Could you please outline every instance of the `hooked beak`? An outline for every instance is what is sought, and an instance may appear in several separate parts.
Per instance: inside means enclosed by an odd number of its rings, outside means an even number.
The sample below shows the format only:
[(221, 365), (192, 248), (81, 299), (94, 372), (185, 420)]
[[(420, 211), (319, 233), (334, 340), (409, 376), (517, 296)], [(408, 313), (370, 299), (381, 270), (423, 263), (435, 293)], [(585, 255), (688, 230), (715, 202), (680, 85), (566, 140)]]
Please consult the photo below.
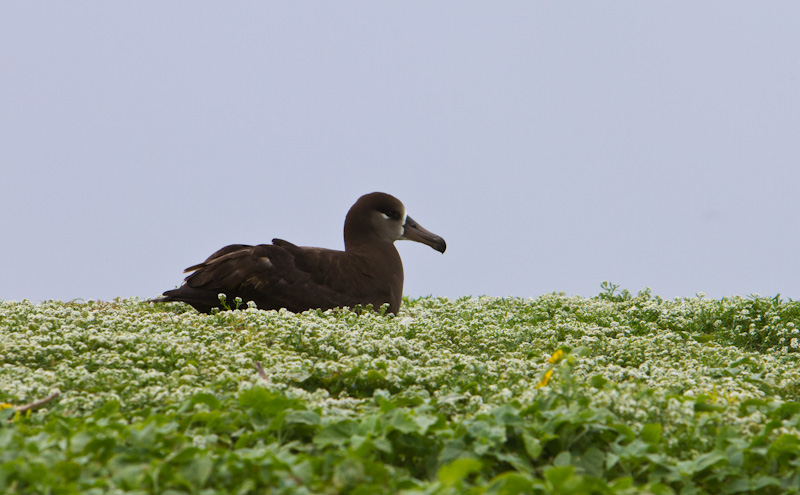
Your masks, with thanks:
[(411, 217), (407, 216), (403, 228), (404, 232), (400, 239), (418, 242), (425, 244), (442, 253), (444, 253), (446, 249), (446, 244), (443, 238), (427, 230), (415, 222)]

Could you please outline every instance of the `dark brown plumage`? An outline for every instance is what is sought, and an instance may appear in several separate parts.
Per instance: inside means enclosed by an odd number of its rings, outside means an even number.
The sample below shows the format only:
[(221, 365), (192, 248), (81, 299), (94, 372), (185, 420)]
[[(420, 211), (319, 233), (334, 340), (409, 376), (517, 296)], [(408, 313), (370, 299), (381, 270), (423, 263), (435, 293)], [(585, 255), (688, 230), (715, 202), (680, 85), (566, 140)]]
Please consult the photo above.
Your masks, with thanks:
[(182, 301), (205, 313), (221, 306), (217, 295), (224, 292), (229, 306), (237, 296), (244, 302), (253, 301), (259, 309), (267, 310), (285, 308), (296, 313), (317, 308), (324, 309), (372, 305), (376, 309), (388, 302), (390, 313), (397, 313), (401, 304), (403, 284), (403, 269), (400, 257), (394, 245), (394, 240), (405, 239), (423, 243), (442, 253), (447, 249), (444, 239), (424, 229), (407, 215), (404, 205), (390, 194), (376, 192), (362, 196), (350, 209), (345, 219), (344, 232), (345, 251), (340, 251), (311, 247), (300, 247), (280, 239), (273, 239), (271, 244), (226, 246), (210, 256), (202, 263), (187, 268), (185, 272), (192, 272), (180, 288), (163, 292), (163, 297), (152, 302)]

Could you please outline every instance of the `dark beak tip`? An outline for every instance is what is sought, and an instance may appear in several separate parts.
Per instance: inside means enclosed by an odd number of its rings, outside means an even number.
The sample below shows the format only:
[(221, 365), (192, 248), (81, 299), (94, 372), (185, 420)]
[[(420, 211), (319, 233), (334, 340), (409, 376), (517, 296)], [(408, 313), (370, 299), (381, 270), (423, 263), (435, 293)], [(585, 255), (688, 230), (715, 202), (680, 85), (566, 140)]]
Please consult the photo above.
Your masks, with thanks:
[(405, 221), (403, 235), (399, 238), (402, 239), (409, 240), (425, 244), (437, 251), (444, 253), (446, 249), (446, 243), (443, 238), (425, 229), (414, 221), (411, 217), (407, 216)]

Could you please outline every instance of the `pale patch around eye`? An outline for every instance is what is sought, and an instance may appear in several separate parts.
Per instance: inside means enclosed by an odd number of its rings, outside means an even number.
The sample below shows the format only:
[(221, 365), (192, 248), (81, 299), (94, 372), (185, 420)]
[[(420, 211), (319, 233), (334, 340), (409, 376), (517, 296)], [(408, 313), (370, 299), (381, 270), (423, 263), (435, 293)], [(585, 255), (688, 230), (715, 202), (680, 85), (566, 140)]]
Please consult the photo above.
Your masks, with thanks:
[(405, 225), (407, 218), (407, 213), (404, 209), (402, 212), (402, 222), (399, 224), (401, 225), (400, 234), (399, 238), (402, 238), (405, 234)]

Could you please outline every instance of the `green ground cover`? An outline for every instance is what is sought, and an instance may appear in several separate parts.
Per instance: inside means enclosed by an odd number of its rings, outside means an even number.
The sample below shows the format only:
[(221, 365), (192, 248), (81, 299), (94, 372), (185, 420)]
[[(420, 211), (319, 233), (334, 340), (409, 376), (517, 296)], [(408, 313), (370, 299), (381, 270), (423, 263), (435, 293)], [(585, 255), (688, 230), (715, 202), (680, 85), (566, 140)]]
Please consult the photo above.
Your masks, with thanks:
[[(151, 305), (133, 299), (110, 302), (0, 302), (0, 493), (81, 494), (353, 493), (451, 494), (596, 493), (800, 493), (800, 302), (761, 297), (663, 300), (644, 290), (635, 296), (607, 284), (599, 297), (585, 298), (554, 294), (528, 300), (488, 298), (406, 300), (398, 316), (343, 311), (294, 313), (246, 309), (203, 316), (178, 303)], [(47, 396), (57, 389), (58, 398), (30, 412), (19, 413), (13, 408)], [(265, 378), (256, 373), (256, 362), (263, 366)]]

